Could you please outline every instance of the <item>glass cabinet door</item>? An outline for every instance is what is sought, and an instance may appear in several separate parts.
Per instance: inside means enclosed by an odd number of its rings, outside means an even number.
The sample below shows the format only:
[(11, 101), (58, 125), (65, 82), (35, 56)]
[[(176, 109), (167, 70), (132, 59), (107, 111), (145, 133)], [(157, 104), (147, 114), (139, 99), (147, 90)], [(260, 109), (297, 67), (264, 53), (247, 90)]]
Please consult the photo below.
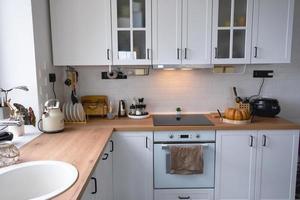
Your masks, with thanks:
[(227, 60), (231, 60), (227, 62), (229, 63), (235, 64), (235, 60), (238, 63), (245, 63), (250, 62), (250, 38), (248, 35), (251, 31), (251, 20), (248, 20), (250, 11), (252, 11), (252, 6), (253, 0), (215, 0), (215, 6), (214, 11), (217, 11), (214, 17), (214, 45), (215, 49), (214, 56), (214, 61), (219, 60), (221, 61), (216, 63), (222, 63), (226, 64)]
[(129, 64), (133, 65), (137, 64), (151, 64), (151, 20), (151, 1), (147, 0), (114, 0), (112, 8), (113, 17), (113, 26), (112, 28), (114, 40), (113, 39), (114, 53), (114, 64), (121, 65)]

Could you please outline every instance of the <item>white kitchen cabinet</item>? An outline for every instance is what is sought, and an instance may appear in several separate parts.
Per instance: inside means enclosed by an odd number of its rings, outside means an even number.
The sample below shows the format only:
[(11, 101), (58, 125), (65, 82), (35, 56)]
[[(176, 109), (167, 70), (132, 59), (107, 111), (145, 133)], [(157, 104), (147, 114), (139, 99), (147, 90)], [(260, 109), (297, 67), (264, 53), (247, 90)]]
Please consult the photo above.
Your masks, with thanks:
[(291, 58), (291, 52), (292, 36), (293, 24), (294, 4), (294, 0), (254, 0), (253, 27), (252, 57), (252, 63), (289, 63)]
[(112, 170), (112, 160), (113, 162), (112, 153), (112, 144), (113, 143), (109, 142), (106, 147), (103, 154), (101, 159), (97, 165), (89, 183), (81, 199), (84, 200), (113, 200), (113, 185), (112, 181), (113, 177)]
[(271, 130), (269, 131), (217, 131), (216, 166), (216, 177), (215, 194), (216, 200), (227, 199), (232, 199), (281, 200), (294, 200), (296, 183), (297, 160), (298, 154), (299, 134), (299, 130)]
[(98, 187), (98, 191), (96, 195), (96, 199), (99, 200), (113, 200), (113, 165), (112, 144), (113, 143), (109, 142), (103, 155), (101, 160), (96, 169), (96, 175), (98, 179), (97, 181)]
[(181, 199), (200, 200), (214, 200), (214, 190), (212, 189), (164, 189), (160, 190), (155, 190), (155, 196), (154, 200), (176, 200)]
[(67, 65), (108, 65), (112, 63), (111, 48), (111, 15), (110, 0), (50, 0), (51, 26), (52, 37), (53, 59), (54, 65), (64, 66)]
[(257, 147), (258, 151), (256, 172), (257, 176), (256, 181), (256, 194), (255, 200), (294, 200), (295, 198), (296, 173), (297, 169), (298, 147), (299, 139), (299, 131), (281, 130), (276, 131), (258, 131), (258, 143)]
[(113, 156), (113, 188), (114, 200), (153, 200), (153, 132), (115, 132), (113, 136), (114, 147)]
[(114, 65), (151, 65), (152, 63), (151, 27), (151, 0), (112, 0), (112, 32), (113, 54)]
[(216, 194), (215, 192), (216, 200), (229, 199), (237, 199), (235, 200), (247, 199), (251, 200), (254, 199), (254, 189), (256, 158), (256, 151), (257, 131), (217, 131), (216, 146), (216, 177), (215, 186)]
[(211, 64), (211, 57), (210, 53), (211, 49), (211, 26), (212, 4), (212, 0), (153, 0), (152, 10), (153, 30), (153, 65), (176, 65), (183, 64), (187, 65), (200, 64)]
[(213, 19), (212, 54), (212, 64), (250, 64), (251, 52), (251, 36), (252, 20), (253, 4), (253, 0), (213, 0)]

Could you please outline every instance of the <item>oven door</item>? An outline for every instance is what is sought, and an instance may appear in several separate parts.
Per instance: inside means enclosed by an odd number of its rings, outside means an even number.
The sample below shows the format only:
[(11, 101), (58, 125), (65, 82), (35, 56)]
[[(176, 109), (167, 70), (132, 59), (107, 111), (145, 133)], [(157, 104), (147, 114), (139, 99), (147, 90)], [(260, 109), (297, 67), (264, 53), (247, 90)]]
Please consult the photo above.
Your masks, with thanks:
[[(154, 185), (155, 189), (161, 189), (184, 188), (214, 188), (214, 181), (215, 159), (215, 143), (194, 143), (190, 145), (204, 145), (203, 151), (204, 157), (204, 169), (203, 174), (184, 175), (170, 174), (168, 172), (167, 166), (169, 163), (169, 151), (165, 147), (170, 144), (164, 143), (165, 144), (158, 143), (154, 145)], [(189, 145), (186, 142), (185, 145)]]

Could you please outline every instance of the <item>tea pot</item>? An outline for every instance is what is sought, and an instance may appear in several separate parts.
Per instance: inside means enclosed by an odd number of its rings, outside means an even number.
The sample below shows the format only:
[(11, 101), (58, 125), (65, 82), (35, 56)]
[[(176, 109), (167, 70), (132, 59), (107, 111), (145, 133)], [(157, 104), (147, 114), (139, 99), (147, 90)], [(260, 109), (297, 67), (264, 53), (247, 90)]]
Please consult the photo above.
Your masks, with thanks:
[[(43, 118), (39, 120), (38, 125), (39, 130), (45, 133), (56, 133), (60, 132), (64, 130), (64, 115), (61, 111), (59, 106), (60, 104), (58, 100), (56, 99), (51, 99), (46, 102), (44, 106), (44, 111), (42, 117)], [(42, 123), (42, 127), (40, 126)]]

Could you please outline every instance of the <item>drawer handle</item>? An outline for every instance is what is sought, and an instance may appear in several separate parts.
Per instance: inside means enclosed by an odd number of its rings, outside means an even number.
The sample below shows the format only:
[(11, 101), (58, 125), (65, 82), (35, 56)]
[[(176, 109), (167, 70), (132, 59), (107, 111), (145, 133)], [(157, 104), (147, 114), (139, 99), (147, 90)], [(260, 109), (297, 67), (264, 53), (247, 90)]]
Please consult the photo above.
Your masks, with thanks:
[(107, 160), (109, 156), (109, 154), (107, 153), (105, 153), (102, 159), (103, 160)]
[(190, 199), (190, 196), (184, 196), (186, 197), (182, 196), (178, 196), (178, 199)]

